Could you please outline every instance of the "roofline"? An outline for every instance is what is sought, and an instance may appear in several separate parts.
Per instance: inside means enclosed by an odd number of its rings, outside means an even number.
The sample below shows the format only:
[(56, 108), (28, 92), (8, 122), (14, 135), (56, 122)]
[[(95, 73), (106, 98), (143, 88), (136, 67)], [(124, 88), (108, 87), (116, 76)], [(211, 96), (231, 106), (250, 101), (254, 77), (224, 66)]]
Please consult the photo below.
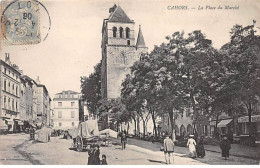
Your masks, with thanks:
[(71, 94), (82, 94), (80, 93), (75, 91), (69, 90), (64, 90), (64, 91), (54, 94), (56, 95), (63, 94), (63, 92), (69, 92), (67, 91), (75, 92)]
[(37, 84), (37, 87), (42, 87), (46, 90), (47, 94), (49, 94), (47, 89), (45, 85), (41, 84)]
[[(121, 23), (122, 23), (122, 22), (110, 21), (110, 20), (116, 11), (119, 7), (119, 3), (118, 5), (114, 11), (110, 16), (108, 19), (108, 22)], [(130, 22), (123, 22), (125, 23), (134, 23), (134, 21), (132, 20), (126, 15), (129, 19), (130, 20), (132, 21)], [(121, 7), (120, 7), (123, 11), (124, 12), (125, 12)]]
[(20, 75), (22, 74), (10, 65), (8, 64), (4, 61), (0, 59), (0, 63), (3, 63), (6, 67), (7, 65), (9, 69), (10, 68), (14, 71)]

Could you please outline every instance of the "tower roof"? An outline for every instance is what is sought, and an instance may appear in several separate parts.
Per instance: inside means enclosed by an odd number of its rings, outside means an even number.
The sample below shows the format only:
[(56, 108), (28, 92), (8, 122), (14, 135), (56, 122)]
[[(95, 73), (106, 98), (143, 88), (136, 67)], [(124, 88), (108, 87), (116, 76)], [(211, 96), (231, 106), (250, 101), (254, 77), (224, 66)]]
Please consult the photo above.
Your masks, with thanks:
[(114, 5), (113, 7), (109, 9), (110, 15), (108, 21), (113, 22), (118, 22), (129, 23), (133, 23), (133, 21), (128, 17), (124, 11), (120, 6)]
[(137, 48), (142, 47), (146, 47), (144, 39), (142, 33), (141, 29), (141, 25), (139, 25), (139, 31), (136, 45)]

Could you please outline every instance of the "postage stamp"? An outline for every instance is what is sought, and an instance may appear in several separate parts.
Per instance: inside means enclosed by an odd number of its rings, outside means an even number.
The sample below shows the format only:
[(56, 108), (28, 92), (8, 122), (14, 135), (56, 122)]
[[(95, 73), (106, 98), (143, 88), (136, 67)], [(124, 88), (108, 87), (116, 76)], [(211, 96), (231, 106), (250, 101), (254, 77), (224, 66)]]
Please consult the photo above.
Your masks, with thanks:
[(2, 7), (3, 11), (1, 17), (1, 27), (4, 39), (4, 44), (7, 45), (16, 45), (33, 44), (37, 44), (41, 42), (40, 29), (40, 10), (37, 1), (31, 0), (16, 0), (11, 2), (9, 1), (3, 1), (2, 3)]

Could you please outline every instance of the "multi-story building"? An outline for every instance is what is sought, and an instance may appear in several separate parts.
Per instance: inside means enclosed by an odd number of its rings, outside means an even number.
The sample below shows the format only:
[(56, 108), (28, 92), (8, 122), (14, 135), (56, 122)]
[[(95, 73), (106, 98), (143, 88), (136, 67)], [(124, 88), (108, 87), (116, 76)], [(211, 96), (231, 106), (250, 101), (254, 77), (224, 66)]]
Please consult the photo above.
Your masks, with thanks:
[(115, 5), (108, 10), (110, 14), (108, 18), (103, 20), (102, 37), (102, 65), (101, 69), (102, 73), (101, 82), (101, 88), (102, 98), (106, 98), (111, 99), (120, 97), (120, 92), (121, 84), (124, 79), (126, 75), (130, 73), (130, 68), (133, 64), (135, 62), (139, 60), (142, 53), (147, 53), (148, 49), (145, 44), (140, 25), (139, 30), (137, 41), (135, 43), (135, 22), (128, 17), (124, 11), (120, 6)]
[[(20, 83), (21, 81), (20, 88), (20, 120), (22, 121), (26, 121), (29, 116), (27, 116), (26, 111), (26, 93), (25, 95), (26, 89), (26, 81), (22, 78), (20, 78)], [(22, 125), (21, 127), (23, 127)]]
[(6, 53), (6, 56), (5, 61), (1, 60), (0, 61), (0, 81), (1, 85), (0, 92), (0, 119), (2, 124), (6, 123), (8, 131), (18, 131), (23, 122), (20, 121), (20, 78), (21, 72), (20, 74), (18, 66), (11, 64), (10, 60), (9, 53)]
[(24, 128), (25, 130), (26, 126), (28, 128), (32, 122), (32, 121), (36, 121), (36, 111), (33, 110), (33, 85), (34, 81), (29, 77), (27, 75), (23, 75), (20, 77), (21, 83), (21, 91), (20, 95), (21, 102), (20, 100), (21, 115), (20, 115), (21, 120), (23, 120), (25, 125)]
[(48, 91), (45, 85), (37, 83), (36, 88), (36, 94), (37, 112), (37, 123), (36, 123), (38, 127), (41, 127), (45, 125), (49, 125), (50, 108), (50, 104), (51, 100), (49, 96)]
[(67, 91), (63, 91), (59, 93), (56, 94), (53, 100), (53, 118), (52, 118), (55, 130), (56, 129), (68, 129), (73, 127), (78, 126), (79, 122), (79, 101), (81, 96), (80, 93), (73, 91), (69, 90)]
[[(120, 6), (115, 5), (109, 9), (109, 17), (103, 21), (102, 34), (102, 46), (101, 44), (102, 52), (101, 79), (101, 94), (102, 98), (114, 99), (120, 97), (121, 89), (121, 84), (125, 78), (130, 72), (130, 68), (135, 62), (139, 60), (142, 53), (147, 53), (148, 49), (145, 44), (143, 36), (140, 25), (137, 39), (137, 43), (135, 40), (135, 24), (134, 20), (131, 20)], [(102, 117), (99, 123), (100, 127), (104, 129), (108, 127), (108, 117)]]

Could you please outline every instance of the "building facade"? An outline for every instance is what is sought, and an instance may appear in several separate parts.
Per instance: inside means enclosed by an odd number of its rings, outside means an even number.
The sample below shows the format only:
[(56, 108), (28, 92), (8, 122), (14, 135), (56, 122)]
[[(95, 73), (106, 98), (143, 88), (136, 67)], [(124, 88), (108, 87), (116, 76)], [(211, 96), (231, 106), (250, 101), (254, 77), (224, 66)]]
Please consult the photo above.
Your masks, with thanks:
[(81, 95), (80, 93), (73, 91), (70, 90), (66, 91), (62, 91), (61, 93), (57, 93), (54, 98), (53, 101), (53, 117), (52, 115), (53, 125), (54, 129), (69, 129), (75, 127), (77, 127), (79, 123), (79, 106), (80, 106), (79, 102)]
[(102, 98), (114, 99), (120, 97), (121, 82), (125, 79), (126, 75), (130, 73), (130, 68), (134, 62), (139, 61), (141, 53), (147, 53), (148, 49), (145, 44), (140, 25), (139, 30), (137, 41), (135, 43), (135, 22), (128, 17), (124, 11), (120, 6), (115, 5), (109, 9), (109, 14), (110, 14), (108, 19), (104, 19), (103, 23), (102, 32), (102, 65), (101, 69), (102, 73), (101, 82), (101, 90)]
[(0, 92), (0, 119), (1, 124), (5, 130), (17, 132), (19, 129), (20, 125), (22, 125), (20, 118), (20, 73), (17, 66), (13, 64), (11, 64), (10, 58), (8, 53), (6, 53), (6, 57), (5, 60), (6, 61), (0, 60), (0, 81), (1, 85)]
[(6, 53), (5, 61), (0, 60), (0, 119), (0, 128), (1, 132), (18, 132), (23, 131), (31, 126), (39, 128), (44, 125), (50, 125), (51, 98), (46, 87), (38, 82), (38, 83), (26, 75), (24, 75), (17, 65), (11, 63), (9, 53)]

